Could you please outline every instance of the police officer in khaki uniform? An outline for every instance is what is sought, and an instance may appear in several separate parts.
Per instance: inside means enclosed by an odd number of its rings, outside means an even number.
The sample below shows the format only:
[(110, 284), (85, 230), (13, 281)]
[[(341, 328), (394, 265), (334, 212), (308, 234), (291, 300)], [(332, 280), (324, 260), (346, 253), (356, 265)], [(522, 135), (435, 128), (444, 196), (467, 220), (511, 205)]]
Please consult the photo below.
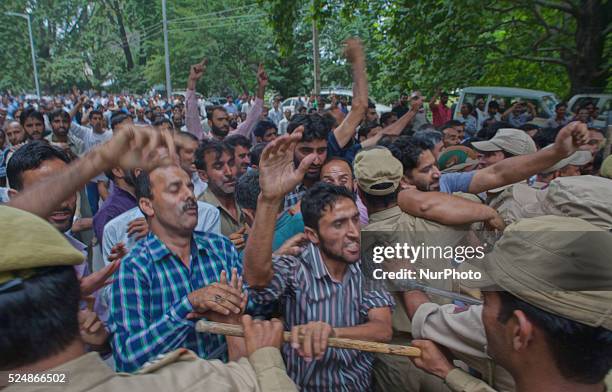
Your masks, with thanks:
[[(360, 197), (368, 209), (370, 223), (362, 229), (363, 249), (382, 242), (389, 244), (401, 243), (455, 246), (465, 240), (469, 226), (447, 226), (424, 219), (415, 217), (403, 212), (397, 204), (397, 198), (400, 180), (403, 174), (402, 164), (385, 148), (380, 147), (362, 151), (357, 156), (354, 163), (354, 170)], [(442, 382), (414, 368), (409, 373), (405, 367), (412, 367), (411, 362), (406, 358), (388, 355), (377, 355), (374, 367), (375, 380), (378, 389), (391, 391), (401, 387), (406, 390), (447, 391), (448, 389)], [(394, 344), (409, 344), (410, 320), (402, 306), (396, 308), (393, 315)], [(423, 263), (417, 261), (414, 266), (418, 268), (439, 269), (452, 266), (450, 260), (440, 259), (433, 260), (429, 259)], [(452, 280), (423, 281), (426, 285), (449, 291), (453, 289)], [(435, 301), (441, 303), (451, 302), (448, 298), (436, 297)], [(396, 294), (396, 299), (401, 303), (402, 297), (401, 292)], [(401, 291), (403, 287), (397, 287)], [(367, 270), (365, 265), (362, 269)]]
[[(612, 252), (612, 234), (581, 219), (553, 216), (552, 215), (520, 220), (507, 228), (504, 234), (484, 261), (484, 278), (479, 281), (465, 282), (472, 286), (487, 289), (482, 314), (488, 354), (511, 373), (516, 380), (516, 391), (604, 391), (603, 381), (612, 366), (612, 269), (609, 264), (609, 256)], [(453, 366), (432, 341), (416, 340), (412, 344), (424, 350), (421, 358), (415, 360), (416, 365), (442, 378), (453, 391), (495, 391), (484, 382)], [(464, 330), (460, 335), (474, 337), (474, 341), (483, 341), (478, 335)], [(458, 334), (443, 337), (445, 346), (455, 344), (448, 341)], [(438, 323), (446, 317), (439, 314), (435, 316)]]
[[(0, 245), (0, 336), (0, 370), (6, 371), (0, 378), (0, 387), (8, 385), (7, 391), (34, 391), (53, 390), (52, 385), (63, 391), (185, 391), (189, 390), (228, 391), (298, 391), (287, 374), (279, 349), (282, 342), (282, 323), (278, 321), (254, 321), (248, 316), (243, 317), (248, 358), (226, 364), (216, 360), (202, 360), (189, 350), (179, 349), (148, 364), (135, 375), (113, 372), (95, 352), (87, 353), (82, 339), (77, 314), (79, 308), (80, 290), (73, 266), (82, 262), (84, 256), (77, 251), (47, 222), (29, 213), (10, 207), (0, 207)], [(9, 377), (9, 373), (40, 374), (47, 371), (59, 374), (54, 382), (25, 383), (20, 377)]]
[(515, 156), (531, 154), (536, 152), (537, 148), (532, 138), (525, 132), (519, 129), (509, 128), (501, 128), (496, 133), (492, 139), (488, 140), (473, 142), (472, 147), (480, 153), (480, 162), (478, 168), (481, 169), (492, 165), (504, 159)]

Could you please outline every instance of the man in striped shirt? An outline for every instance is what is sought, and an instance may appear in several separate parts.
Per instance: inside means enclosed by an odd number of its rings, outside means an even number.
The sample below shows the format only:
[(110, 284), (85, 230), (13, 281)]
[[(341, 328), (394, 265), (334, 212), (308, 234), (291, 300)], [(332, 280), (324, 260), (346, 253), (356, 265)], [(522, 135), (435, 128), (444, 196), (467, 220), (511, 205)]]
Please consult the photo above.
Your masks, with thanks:
[[(391, 338), (391, 313), (395, 302), (386, 291), (369, 289), (362, 276), (359, 263), (360, 253), (359, 213), (352, 193), (345, 188), (325, 183), (316, 184), (307, 191), (302, 200), (302, 209), (308, 245), (299, 256), (283, 256), (272, 258), (272, 242), (276, 215), (284, 200), (284, 195), (298, 184), (316, 157), (314, 153), (305, 157), (296, 170), (293, 164), (293, 150), (302, 137), (299, 129), (292, 134), (284, 136), (270, 143), (263, 152), (259, 167), (261, 190), (254, 223), (244, 256), (244, 276), (250, 288), (249, 295), (255, 304), (264, 305), (280, 299), (286, 329), (291, 329), (293, 344), (284, 346), (283, 351), (289, 374), (302, 391), (367, 391), (371, 389), (372, 355), (360, 351), (340, 349), (326, 350), (329, 337), (351, 338), (384, 342)], [(299, 342), (298, 335), (305, 335), (303, 343)]]
[[(236, 274), (242, 274), (241, 264), (235, 249), (227, 238), (213, 233), (194, 232), (198, 215), (198, 208), (189, 175), (178, 165), (158, 167), (149, 173), (143, 172), (137, 178), (136, 192), (139, 206), (146, 218), (150, 229), (149, 234), (137, 244), (122, 262), (117, 278), (113, 282), (109, 324), (113, 337), (112, 344), (117, 370), (131, 372), (136, 370), (148, 361), (161, 354), (184, 347), (207, 359), (219, 358), (225, 360), (239, 357), (244, 352), (243, 339), (210, 334), (196, 334), (194, 318), (203, 317), (214, 321), (238, 323), (238, 318), (246, 306), (246, 295), (242, 293)], [(226, 275), (232, 271), (232, 280), (228, 285)]]

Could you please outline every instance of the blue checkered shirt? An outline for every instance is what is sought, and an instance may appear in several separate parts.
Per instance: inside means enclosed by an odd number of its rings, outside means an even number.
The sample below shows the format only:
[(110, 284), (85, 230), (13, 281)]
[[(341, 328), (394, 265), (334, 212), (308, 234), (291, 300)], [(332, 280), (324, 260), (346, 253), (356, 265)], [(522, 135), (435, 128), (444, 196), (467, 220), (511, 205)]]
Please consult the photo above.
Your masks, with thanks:
[[(367, 323), (369, 309), (395, 306), (394, 300), (387, 291), (368, 288), (368, 283), (364, 280), (358, 263), (348, 265), (343, 281), (338, 283), (329, 275), (319, 250), (315, 245), (309, 244), (299, 257), (281, 256), (273, 259), (274, 277), (265, 289), (249, 289), (250, 299), (257, 305), (264, 305), (280, 299), (286, 331), (297, 325), (306, 324), (311, 321), (325, 321), (333, 327), (350, 327)], [(305, 361), (290, 344), (285, 344), (282, 351), (286, 362), (288, 374), (303, 392), (332, 391), (371, 391), (371, 375), (374, 355), (357, 350), (339, 349), (328, 349), (321, 360)]]
[(218, 358), (227, 361), (227, 349), (224, 337), (220, 335), (195, 333), (195, 322), (186, 318), (192, 307), (187, 296), (190, 292), (219, 281), (221, 272), (225, 270), (229, 273), (233, 267), (242, 275), (242, 264), (232, 243), (225, 237), (213, 233), (193, 232), (191, 246), (191, 260), (189, 268), (184, 265), (181, 260), (166, 247), (154, 233), (150, 232), (147, 236), (139, 242), (122, 261), (118, 274), (112, 286), (109, 325), (113, 335), (112, 342), (114, 359), (118, 371), (133, 372), (158, 355), (183, 347), (192, 350), (205, 359)]

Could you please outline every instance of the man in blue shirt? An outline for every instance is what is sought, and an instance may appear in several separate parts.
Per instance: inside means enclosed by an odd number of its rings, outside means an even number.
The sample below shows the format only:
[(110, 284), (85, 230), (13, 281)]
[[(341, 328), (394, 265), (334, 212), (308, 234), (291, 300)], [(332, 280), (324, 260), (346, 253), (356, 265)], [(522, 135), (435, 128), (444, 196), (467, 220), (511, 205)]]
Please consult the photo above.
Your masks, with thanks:
[[(123, 260), (117, 277), (113, 283), (109, 323), (113, 338), (112, 343), (114, 357), (118, 371), (133, 371), (160, 354), (183, 347), (191, 349), (204, 359), (217, 358), (225, 359), (238, 357), (244, 348), (241, 338), (226, 338), (220, 335), (195, 333), (193, 318), (202, 317), (215, 321), (235, 323), (246, 306), (246, 296), (241, 291), (236, 275), (242, 273), (242, 267), (235, 249), (227, 238), (213, 233), (194, 232), (198, 217), (198, 207), (189, 175), (177, 165), (157, 167), (149, 173), (143, 172), (137, 177), (136, 194), (139, 206), (146, 218), (150, 231)], [(229, 285), (226, 278), (231, 270), (233, 279)]]
[(588, 138), (588, 129), (586, 125), (579, 122), (572, 122), (560, 130), (555, 140), (553, 147), (541, 150), (534, 153), (508, 158), (483, 169), (467, 172), (449, 173), (441, 174), (433, 154), (426, 146), (421, 144), (409, 137), (402, 137), (395, 141), (389, 148), (395, 157), (402, 162), (404, 173), (401, 185), (403, 189), (413, 188), (415, 197), (419, 197), (418, 192), (438, 191), (445, 193), (451, 193), (460, 192), (476, 194), (524, 180), (550, 167), (562, 159), (570, 155), (587, 142)]

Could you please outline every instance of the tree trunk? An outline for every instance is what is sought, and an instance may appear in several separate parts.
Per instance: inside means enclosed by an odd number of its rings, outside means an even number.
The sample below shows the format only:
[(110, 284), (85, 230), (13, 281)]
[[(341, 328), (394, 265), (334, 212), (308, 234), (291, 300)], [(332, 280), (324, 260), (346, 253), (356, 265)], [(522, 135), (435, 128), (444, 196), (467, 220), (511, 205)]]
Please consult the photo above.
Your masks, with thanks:
[(571, 85), (570, 95), (574, 95), (580, 93), (596, 93), (601, 92), (605, 89), (609, 70), (605, 68), (605, 60), (603, 57), (605, 38), (603, 34), (604, 30), (610, 22), (607, 7), (603, 5), (603, 0), (582, 0), (580, 4), (576, 20), (576, 32), (575, 37), (578, 56), (574, 56), (564, 59), (570, 63), (568, 67), (568, 74)]
[[(122, 13), (119, 2), (117, 0), (113, 0), (110, 5), (106, 2), (103, 3), (111, 9), (115, 15), (115, 19), (117, 19), (112, 21), (117, 23), (119, 29), (119, 33), (122, 44), (122, 49), (124, 53), (126, 60), (126, 67), (129, 72), (134, 68), (134, 62), (129, 43), (125, 27)], [(113, 19), (111, 16), (111, 20)]]

